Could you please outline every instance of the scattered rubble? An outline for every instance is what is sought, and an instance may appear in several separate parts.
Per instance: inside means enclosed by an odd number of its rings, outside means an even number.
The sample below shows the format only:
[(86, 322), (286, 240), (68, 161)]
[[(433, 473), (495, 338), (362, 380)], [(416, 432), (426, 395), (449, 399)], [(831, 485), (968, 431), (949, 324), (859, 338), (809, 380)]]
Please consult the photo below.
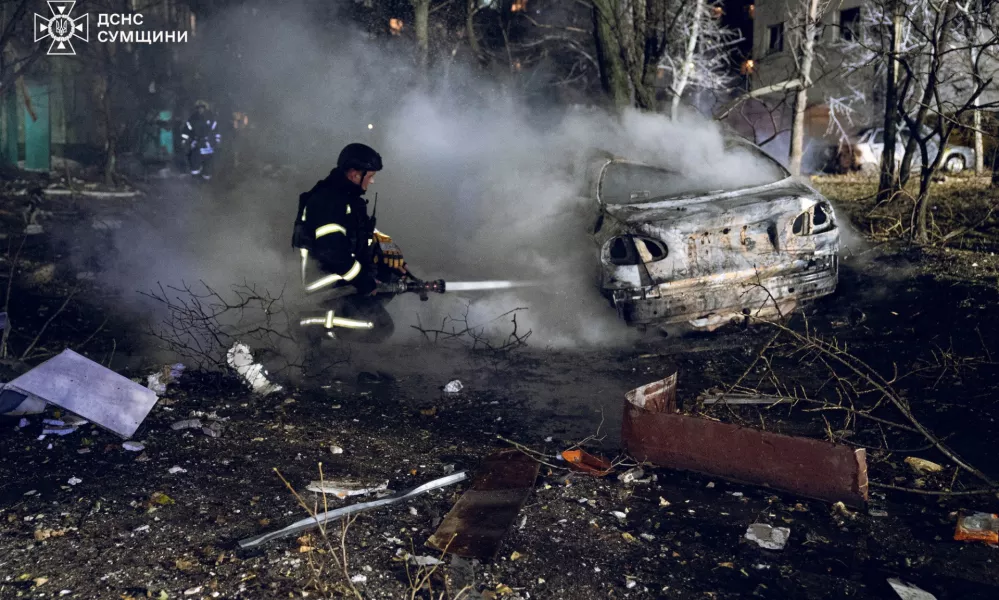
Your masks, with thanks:
[(773, 527), (770, 525), (758, 523), (754, 523), (749, 526), (745, 534), (745, 538), (756, 543), (761, 547), (773, 550), (782, 550), (786, 545), (790, 535), (790, 529), (782, 527)]

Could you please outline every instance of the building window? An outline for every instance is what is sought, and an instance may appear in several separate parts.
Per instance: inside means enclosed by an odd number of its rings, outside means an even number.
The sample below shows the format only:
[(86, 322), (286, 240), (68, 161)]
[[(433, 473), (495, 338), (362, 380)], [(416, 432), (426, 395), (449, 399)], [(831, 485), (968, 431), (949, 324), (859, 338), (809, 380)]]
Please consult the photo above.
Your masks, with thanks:
[(861, 28), (860, 17), (861, 17), (860, 8), (858, 7), (839, 11), (839, 31), (840, 39), (844, 41), (858, 41), (860, 37)]
[(767, 39), (768, 47), (767, 54), (772, 54), (782, 52), (784, 48), (784, 23), (782, 22), (768, 27), (768, 34)]

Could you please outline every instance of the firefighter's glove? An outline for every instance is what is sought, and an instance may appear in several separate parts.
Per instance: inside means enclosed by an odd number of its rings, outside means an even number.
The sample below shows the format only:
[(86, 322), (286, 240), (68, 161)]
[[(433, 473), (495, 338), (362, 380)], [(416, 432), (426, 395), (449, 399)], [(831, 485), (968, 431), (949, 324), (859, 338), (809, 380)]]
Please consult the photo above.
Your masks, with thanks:
[(406, 273), (406, 265), (402, 253), (396, 249), (388, 249), (376, 256), (374, 261), (379, 262), (389, 268), (402, 273)]

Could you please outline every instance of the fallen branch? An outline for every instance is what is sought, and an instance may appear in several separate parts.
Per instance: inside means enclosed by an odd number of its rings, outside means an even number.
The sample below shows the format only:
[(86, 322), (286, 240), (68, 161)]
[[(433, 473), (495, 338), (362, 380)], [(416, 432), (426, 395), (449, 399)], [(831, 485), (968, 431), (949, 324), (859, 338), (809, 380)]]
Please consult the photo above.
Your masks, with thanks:
[(70, 301), (75, 295), (79, 288), (75, 286), (57, 310), (48, 318), (31, 343), (21, 355), (20, 360), (24, 360), (28, 357), (51, 323), (63, 312)]
[(904, 487), (878, 483), (874, 482), (869, 482), (869, 486), (880, 488), (909, 493), (937, 496), (962, 496), (981, 495), (996, 494), (999, 498), (999, 487), (991, 489), (979, 489), (963, 491), (950, 491), (946, 490), (938, 491)]

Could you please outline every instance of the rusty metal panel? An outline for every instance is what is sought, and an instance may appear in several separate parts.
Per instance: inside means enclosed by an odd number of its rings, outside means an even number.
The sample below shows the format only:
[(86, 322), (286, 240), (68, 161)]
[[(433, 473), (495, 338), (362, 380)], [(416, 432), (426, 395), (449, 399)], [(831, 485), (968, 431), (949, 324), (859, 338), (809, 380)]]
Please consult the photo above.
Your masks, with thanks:
[(466, 558), (493, 559), (501, 543), (533, 489), (539, 470), (539, 463), (518, 450), (503, 450), (489, 456), (477, 475), (470, 489), (463, 494), (428, 541), (427, 545), (438, 550)]
[(830, 502), (841, 502), (853, 506), (864, 506), (868, 496), (866, 454), (864, 450), (813, 439), (782, 435), (686, 415), (650, 411), (626, 400), (622, 429), (622, 439), (626, 451), (639, 461), (648, 461), (662, 467), (705, 473), (744, 483), (764, 486)]
[(678, 374), (674, 369), (672, 374), (661, 380), (637, 388), (628, 392), (626, 396), (626, 403), (644, 408), (650, 412), (661, 413), (669, 413), (676, 412), (676, 389)]

